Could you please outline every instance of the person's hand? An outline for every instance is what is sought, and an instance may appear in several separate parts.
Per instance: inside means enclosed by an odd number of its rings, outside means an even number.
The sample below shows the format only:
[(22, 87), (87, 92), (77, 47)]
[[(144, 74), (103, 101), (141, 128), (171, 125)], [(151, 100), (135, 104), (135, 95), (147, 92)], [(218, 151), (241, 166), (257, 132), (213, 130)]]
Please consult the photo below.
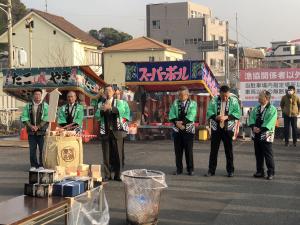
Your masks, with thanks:
[(220, 121), (223, 122), (227, 120), (228, 120), (228, 116), (220, 116)]
[(260, 133), (261, 129), (260, 131), (260, 128), (254, 127), (253, 130), (254, 133)]
[(180, 127), (181, 127), (183, 122), (181, 121), (176, 121), (176, 127), (180, 129)]
[(31, 130), (34, 132), (36, 132), (38, 129), (38, 127), (36, 126), (31, 126)]
[(222, 116), (221, 115), (217, 115), (219, 116), (216, 116), (216, 121), (221, 121)]

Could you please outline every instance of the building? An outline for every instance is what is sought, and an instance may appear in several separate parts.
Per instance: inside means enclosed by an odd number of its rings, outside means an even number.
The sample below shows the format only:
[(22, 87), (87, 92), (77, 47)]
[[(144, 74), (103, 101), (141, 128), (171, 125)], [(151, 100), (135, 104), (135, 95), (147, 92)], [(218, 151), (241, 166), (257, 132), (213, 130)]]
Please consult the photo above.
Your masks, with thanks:
[[(240, 70), (248, 69), (261, 68), (262, 66), (262, 62), (265, 57), (264, 53), (262, 50), (258, 49), (241, 47), (239, 49), (239, 66)], [(230, 48), (230, 52), (236, 61), (237, 57), (237, 51), (236, 47), (231, 49)], [(236, 67), (236, 63), (235, 61), (235, 65)]]
[(268, 50), (266, 54), (266, 58), (264, 60), (265, 67), (275, 68), (279, 67), (279, 68), (300, 67), (300, 39), (296, 39), (296, 40), (289, 41), (285, 41), (271, 42), (272, 47)]
[(187, 1), (188, 2), (152, 4), (147, 5), (146, 13), (147, 15), (147, 36), (167, 44), (183, 50), (186, 52), (184, 59), (205, 60), (209, 65), (215, 76), (224, 76), (225, 68), (225, 54), (223, 46), (215, 49), (218, 51), (210, 52), (204, 52), (203, 42), (208, 41), (215, 41), (222, 45), (226, 40), (226, 22), (213, 17), (211, 10), (207, 7)]
[(135, 39), (112, 46), (103, 50), (104, 66), (104, 78), (105, 82), (113, 84), (117, 84), (119, 86), (124, 86), (125, 80), (125, 66), (122, 62), (140, 61), (138, 62), (149, 61), (171, 61), (182, 60), (185, 53), (184, 51), (178, 49), (155, 40), (147, 37), (141, 37)]
[[(97, 49), (103, 44), (85, 32), (63, 18), (63, 17), (40, 11), (33, 9), (23, 18), (17, 23), (13, 27), (14, 64), (16, 68), (22, 67), (26, 68), (33, 67), (51, 67), (74, 66), (86, 65), (95, 66), (95, 70), (100, 70), (101, 62), (101, 56), (102, 52)], [(0, 43), (7, 43), (7, 32), (6, 32), (0, 36)], [(27, 57), (27, 61), (23, 59)]]

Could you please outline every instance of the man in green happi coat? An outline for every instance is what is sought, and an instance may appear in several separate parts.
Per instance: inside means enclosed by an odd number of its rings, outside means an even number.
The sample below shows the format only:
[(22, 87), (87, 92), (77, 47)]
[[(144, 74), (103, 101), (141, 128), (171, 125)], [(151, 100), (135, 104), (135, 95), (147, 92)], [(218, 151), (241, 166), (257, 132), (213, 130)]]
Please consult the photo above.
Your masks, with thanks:
[(209, 160), (209, 167), (208, 172), (206, 175), (207, 177), (215, 175), (215, 171), (217, 166), (217, 160), (219, 148), (221, 141), (223, 142), (225, 150), (227, 176), (231, 178), (234, 174), (233, 151), (232, 139), (234, 134), (235, 129), (236, 121), (240, 119), (240, 106), (237, 97), (230, 94), (228, 86), (225, 85), (220, 87), (220, 95), (213, 98), (209, 103), (207, 114), (207, 119), (209, 119), (211, 123), (211, 150)]
[(249, 121), (249, 125), (252, 129), (252, 138), (254, 142), (255, 155), (256, 159), (256, 172), (253, 176), (257, 178), (263, 177), (265, 176), (264, 165), (264, 161), (266, 161), (266, 165), (268, 169), (267, 172), (267, 179), (272, 181), (275, 171), (275, 167), (274, 163), (272, 147), (272, 143), (274, 139), (275, 128), (277, 117), (277, 110), (270, 102), (271, 96), (270, 92), (266, 91), (262, 91), (259, 95), (259, 102), (260, 104), (253, 109), (250, 115)]
[(70, 130), (76, 130), (74, 131), (79, 132), (81, 131), (84, 115), (84, 107), (76, 101), (77, 99), (76, 93), (73, 91), (69, 91), (67, 95), (67, 104), (60, 107), (58, 114), (58, 122), (59, 126), (65, 129)]
[(114, 90), (111, 84), (105, 87), (105, 98), (101, 100), (98, 104), (97, 110), (95, 115), (96, 119), (100, 122), (100, 135), (102, 143), (104, 176), (104, 181), (107, 181), (111, 179), (111, 173), (114, 172), (114, 180), (121, 181), (120, 177), (121, 173), (121, 167), (123, 150), (123, 138), (126, 136), (128, 127), (127, 123), (130, 117), (130, 113), (123, 101), (118, 100), (114, 96)]
[[(28, 135), (28, 142), (29, 142), (31, 171), (37, 168), (43, 168), (43, 158), (42, 153), (43, 155), (44, 138), (46, 131), (48, 127), (48, 104), (42, 101), (42, 89), (35, 89), (33, 92), (33, 100), (24, 107), (21, 117), (21, 121), (23, 122), (26, 127)], [(39, 147), (39, 162), (37, 159), (36, 152)]]
[(182, 174), (183, 170), (183, 166), (182, 162), (183, 156), (183, 152), (185, 152), (186, 166), (187, 171), (188, 175), (193, 176), (194, 174), (193, 151), (193, 143), (195, 131), (195, 125), (194, 123), (196, 119), (197, 111), (197, 103), (189, 98), (189, 92), (188, 88), (183, 86), (179, 90), (179, 99), (176, 99), (171, 106), (169, 114), (169, 120), (174, 123), (174, 144), (176, 164), (176, 171), (172, 174), (177, 175)]

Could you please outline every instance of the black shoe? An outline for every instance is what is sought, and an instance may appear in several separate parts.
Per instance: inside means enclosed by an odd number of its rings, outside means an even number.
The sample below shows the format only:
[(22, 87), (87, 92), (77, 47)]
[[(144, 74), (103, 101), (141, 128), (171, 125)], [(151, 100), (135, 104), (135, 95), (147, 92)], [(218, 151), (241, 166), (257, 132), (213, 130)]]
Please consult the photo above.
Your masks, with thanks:
[(233, 177), (234, 175), (234, 173), (233, 172), (229, 172), (227, 175), (227, 177)]
[(257, 178), (261, 178), (265, 177), (265, 174), (263, 173), (257, 172), (253, 174), (253, 177)]
[(122, 181), (120, 177), (119, 176), (115, 176), (114, 179), (116, 181)]
[(183, 173), (182, 172), (178, 171), (176, 171), (171, 174), (175, 175), (179, 175)]
[(108, 181), (112, 179), (111, 178), (105, 177), (104, 177), (102, 181), (105, 182), (110, 182)]
[(187, 175), (192, 176), (194, 176), (195, 175), (193, 171), (189, 171), (187, 174)]
[(285, 146), (288, 147), (289, 145), (289, 143), (287, 142), (285, 142)]
[(274, 176), (272, 175), (268, 175), (266, 179), (269, 180), (273, 180)]
[(293, 143), (293, 146), (296, 147), (297, 146), (296, 143)]
[(203, 176), (208, 177), (215, 176), (215, 173), (209, 172), (208, 172)]

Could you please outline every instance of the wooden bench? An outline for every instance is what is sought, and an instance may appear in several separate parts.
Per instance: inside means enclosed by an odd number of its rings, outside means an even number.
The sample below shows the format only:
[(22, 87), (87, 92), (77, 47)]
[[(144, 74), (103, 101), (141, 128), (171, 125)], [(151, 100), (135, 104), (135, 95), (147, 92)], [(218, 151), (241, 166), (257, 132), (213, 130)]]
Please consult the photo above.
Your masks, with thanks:
[(70, 209), (70, 199), (65, 198), (61, 197), (39, 198), (32, 197), (23, 195), (23, 196), (16, 197), (0, 203), (0, 224), (3, 225), (31, 224), (47, 224), (64, 217), (65, 224), (67, 224), (67, 215)]

